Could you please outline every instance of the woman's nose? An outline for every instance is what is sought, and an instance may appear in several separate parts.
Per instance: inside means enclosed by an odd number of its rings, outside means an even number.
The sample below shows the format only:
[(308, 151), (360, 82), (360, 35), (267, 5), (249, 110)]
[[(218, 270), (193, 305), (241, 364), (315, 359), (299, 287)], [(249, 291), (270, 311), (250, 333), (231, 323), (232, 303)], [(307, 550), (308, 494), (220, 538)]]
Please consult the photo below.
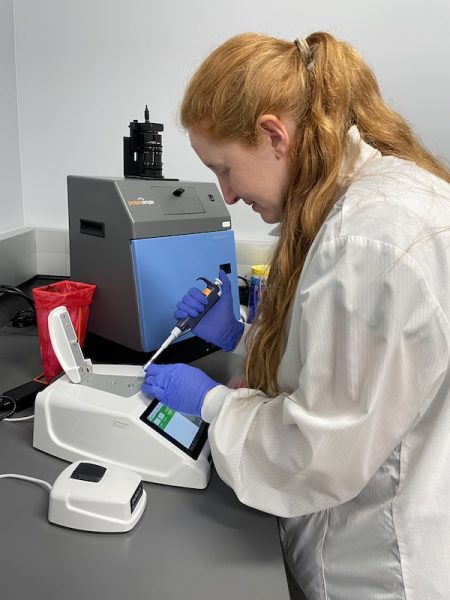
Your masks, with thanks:
[(232, 194), (227, 196), (224, 195), (224, 200), (226, 204), (231, 205), (232, 205), (238, 202), (240, 198)]
[(223, 182), (219, 181), (219, 183), (222, 193), (225, 202), (230, 205), (235, 204), (239, 199), (233, 192), (230, 186), (226, 184)]

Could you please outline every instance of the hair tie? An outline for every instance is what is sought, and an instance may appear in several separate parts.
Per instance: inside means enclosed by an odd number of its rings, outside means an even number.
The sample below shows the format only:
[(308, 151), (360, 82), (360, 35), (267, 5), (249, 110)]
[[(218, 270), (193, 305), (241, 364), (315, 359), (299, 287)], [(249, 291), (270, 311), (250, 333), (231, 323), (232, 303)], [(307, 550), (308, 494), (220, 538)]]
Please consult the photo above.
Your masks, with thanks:
[(311, 58), (311, 49), (306, 39), (302, 38), (298, 38), (293, 41), (299, 53), (301, 59), (307, 69), (310, 70), (315, 62)]

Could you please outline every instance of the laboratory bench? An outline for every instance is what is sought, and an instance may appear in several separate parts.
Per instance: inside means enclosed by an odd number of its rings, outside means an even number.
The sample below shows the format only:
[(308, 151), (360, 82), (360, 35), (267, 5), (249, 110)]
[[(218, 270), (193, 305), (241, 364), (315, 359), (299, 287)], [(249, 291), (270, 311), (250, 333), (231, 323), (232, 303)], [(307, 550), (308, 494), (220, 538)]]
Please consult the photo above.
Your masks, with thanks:
[[(278, 533), (276, 518), (244, 506), (212, 469), (211, 481), (205, 490), (184, 489), (144, 482), (148, 502), (143, 517), (131, 532), (116, 534), (100, 534), (69, 529), (52, 524), (47, 519), (49, 493), (42, 487), (23, 480), (0, 479), (0, 531), (1, 597), (16, 600), (51, 600), (115, 600), (147, 598), (153, 600), (231, 600), (281, 600), (289, 595)], [(42, 372), (36, 327), (14, 329), (6, 323), (16, 307), (22, 308), (20, 299), (0, 298), (0, 393), (28, 381)], [(32, 448), (33, 422), (0, 422), (0, 474), (15, 473), (53, 482), (68, 463)], [(236, 369), (236, 358), (219, 351), (196, 360), (194, 364), (224, 383)]]

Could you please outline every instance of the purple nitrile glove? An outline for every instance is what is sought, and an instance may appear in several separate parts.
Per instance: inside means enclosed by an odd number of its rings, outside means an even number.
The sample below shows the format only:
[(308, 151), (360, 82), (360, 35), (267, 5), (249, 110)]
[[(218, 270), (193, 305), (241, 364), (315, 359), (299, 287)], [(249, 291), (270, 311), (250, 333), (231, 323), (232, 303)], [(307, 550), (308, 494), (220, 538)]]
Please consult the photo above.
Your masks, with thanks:
[[(236, 319), (234, 315), (233, 302), (230, 280), (224, 271), (220, 270), (219, 277), (223, 284), (222, 289), (222, 294), (215, 304), (197, 324), (192, 330), (195, 335), (208, 342), (212, 343), (228, 352), (235, 348), (244, 330), (244, 324)], [(207, 299), (199, 288), (191, 288), (188, 292), (177, 305), (177, 309), (173, 315), (176, 320), (183, 319), (189, 316), (195, 318), (202, 312), (207, 303)]]
[(201, 417), (201, 411), (204, 398), (207, 392), (218, 384), (199, 369), (185, 364), (176, 363), (178, 364), (162, 365), (151, 364), (146, 370), (146, 375), (142, 387), (142, 391), (148, 395), (155, 397), (161, 402), (174, 410), (182, 413)]

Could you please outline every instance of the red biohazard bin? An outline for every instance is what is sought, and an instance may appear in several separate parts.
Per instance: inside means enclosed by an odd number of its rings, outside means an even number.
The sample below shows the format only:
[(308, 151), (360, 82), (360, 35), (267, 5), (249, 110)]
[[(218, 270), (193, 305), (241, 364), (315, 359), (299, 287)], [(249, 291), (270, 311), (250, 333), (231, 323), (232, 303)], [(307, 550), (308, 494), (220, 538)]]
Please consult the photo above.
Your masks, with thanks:
[(45, 286), (34, 288), (32, 291), (35, 303), (38, 331), (43, 371), (48, 384), (63, 370), (53, 350), (48, 329), (48, 315), (55, 307), (65, 306), (69, 314), (81, 347), (85, 340), (90, 307), (96, 286), (79, 282), (64, 280)]

